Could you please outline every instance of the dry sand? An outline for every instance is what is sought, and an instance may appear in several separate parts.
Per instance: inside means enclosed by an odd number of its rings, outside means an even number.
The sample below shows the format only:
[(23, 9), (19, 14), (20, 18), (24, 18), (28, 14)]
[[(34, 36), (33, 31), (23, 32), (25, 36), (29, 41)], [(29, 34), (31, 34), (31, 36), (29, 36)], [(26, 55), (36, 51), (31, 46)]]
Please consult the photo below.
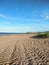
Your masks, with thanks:
[(49, 65), (49, 39), (44, 39), (30, 38), (36, 34), (16, 34), (14, 35), (0, 36), (0, 65)]

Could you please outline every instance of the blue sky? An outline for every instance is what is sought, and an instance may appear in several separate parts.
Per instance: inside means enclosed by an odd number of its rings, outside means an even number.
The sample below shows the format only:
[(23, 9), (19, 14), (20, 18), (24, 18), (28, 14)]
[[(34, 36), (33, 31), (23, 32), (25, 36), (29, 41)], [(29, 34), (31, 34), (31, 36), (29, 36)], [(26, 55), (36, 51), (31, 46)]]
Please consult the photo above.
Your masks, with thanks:
[(49, 31), (49, 0), (0, 0), (0, 32), (23, 32), (21, 33), (26, 32), (36, 32), (45, 31)]

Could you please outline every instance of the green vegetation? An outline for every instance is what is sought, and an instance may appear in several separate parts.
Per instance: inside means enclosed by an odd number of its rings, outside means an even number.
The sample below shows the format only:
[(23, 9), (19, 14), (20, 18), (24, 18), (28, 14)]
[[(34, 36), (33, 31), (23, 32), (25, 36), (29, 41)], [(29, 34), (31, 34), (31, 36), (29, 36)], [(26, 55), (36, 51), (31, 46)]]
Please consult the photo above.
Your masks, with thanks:
[(37, 36), (41, 38), (49, 38), (49, 31), (45, 31), (47, 32), (39, 32)]

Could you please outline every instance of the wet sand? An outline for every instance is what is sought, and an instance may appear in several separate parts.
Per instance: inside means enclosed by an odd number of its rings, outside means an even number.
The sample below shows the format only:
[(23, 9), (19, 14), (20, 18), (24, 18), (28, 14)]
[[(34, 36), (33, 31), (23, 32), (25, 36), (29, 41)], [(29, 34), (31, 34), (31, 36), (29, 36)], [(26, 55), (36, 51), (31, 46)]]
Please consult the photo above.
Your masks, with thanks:
[(35, 34), (14, 34), (12, 35), (0, 36), (0, 65), (49, 65), (49, 38), (45, 39), (41, 39), (33, 38), (33, 36), (37, 35)]

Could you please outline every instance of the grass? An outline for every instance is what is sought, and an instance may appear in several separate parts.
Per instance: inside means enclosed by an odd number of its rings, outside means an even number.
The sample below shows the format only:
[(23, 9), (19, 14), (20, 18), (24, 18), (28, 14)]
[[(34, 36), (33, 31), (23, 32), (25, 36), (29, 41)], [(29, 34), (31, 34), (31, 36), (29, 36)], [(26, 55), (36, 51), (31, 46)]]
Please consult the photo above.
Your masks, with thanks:
[(49, 38), (49, 31), (45, 31), (47, 32), (39, 32), (37, 36), (40, 38)]

